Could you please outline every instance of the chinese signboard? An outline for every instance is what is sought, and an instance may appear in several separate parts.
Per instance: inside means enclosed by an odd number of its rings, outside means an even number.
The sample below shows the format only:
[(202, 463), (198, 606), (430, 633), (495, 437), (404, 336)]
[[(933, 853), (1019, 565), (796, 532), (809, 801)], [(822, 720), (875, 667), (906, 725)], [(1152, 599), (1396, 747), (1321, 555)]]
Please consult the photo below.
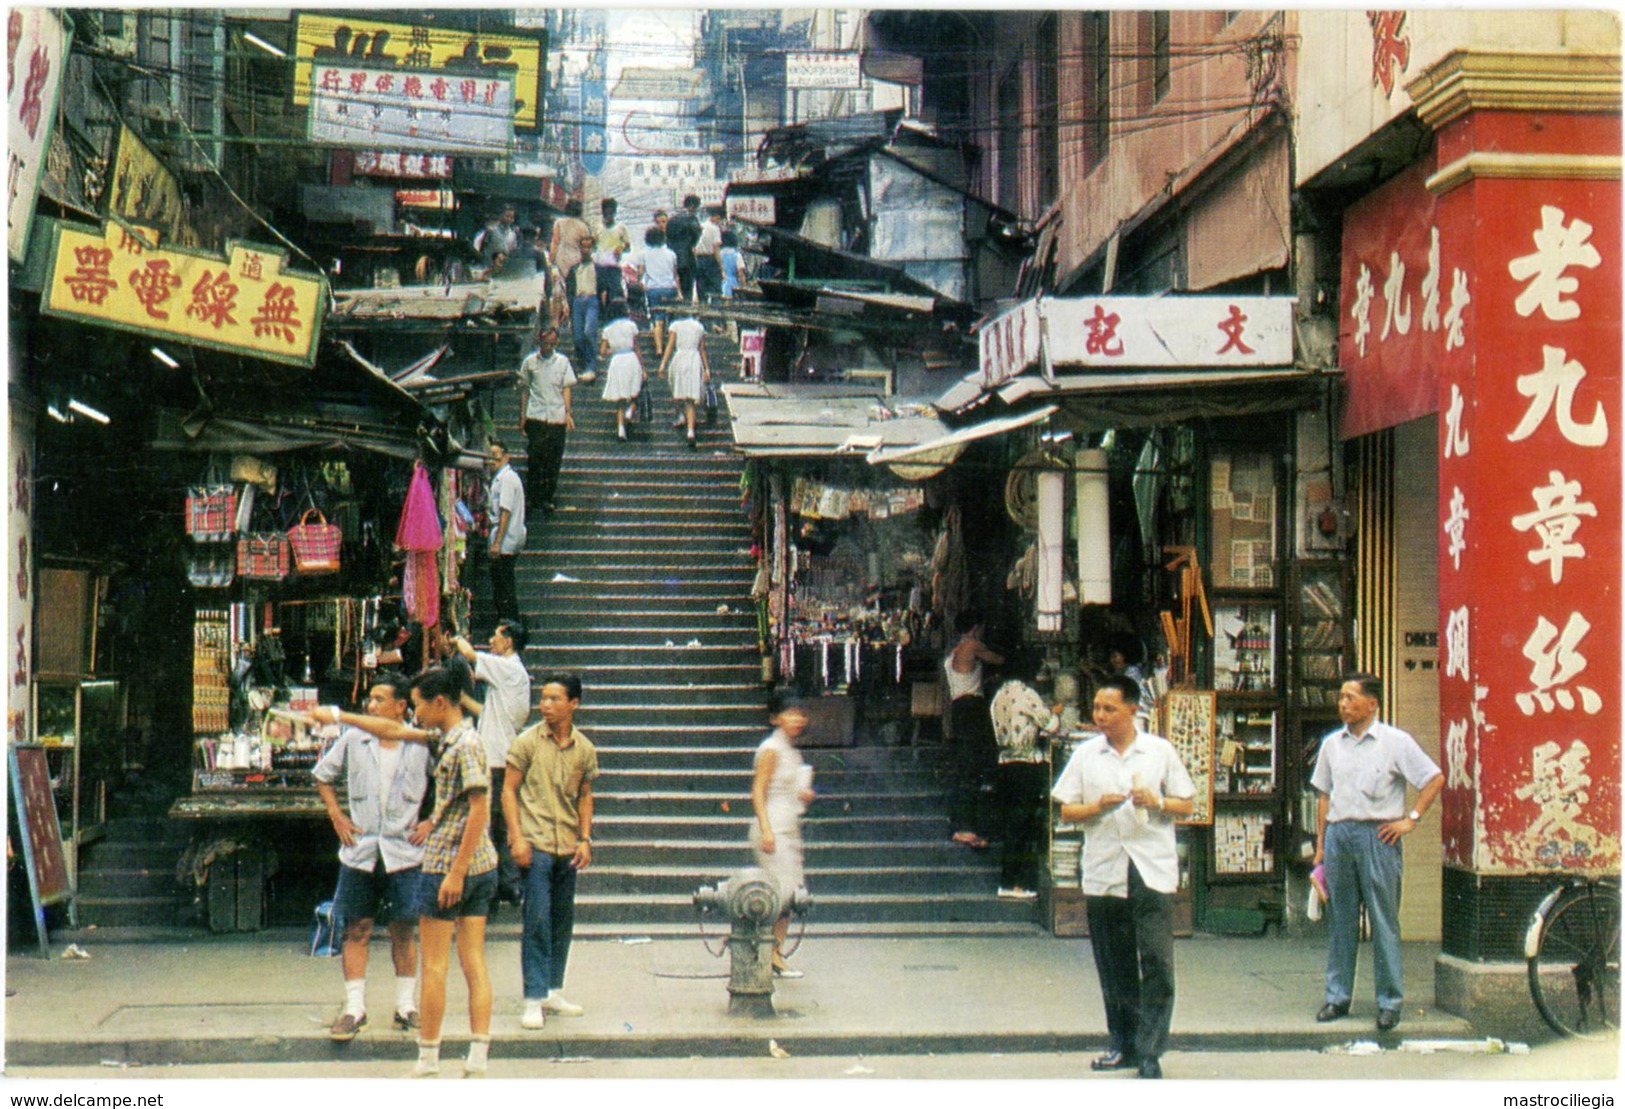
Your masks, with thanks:
[(108, 203), (108, 210), (130, 222), (158, 228), (167, 240), (192, 245), (196, 240), (186, 220), (184, 200), (178, 181), (128, 126), (121, 126)]
[(1444, 840), (1446, 860), (1481, 874), (1517, 874), (1561, 870), (1617, 872), (1620, 862), (1620, 620), (1621, 248), (1619, 183), (1615, 181), (1492, 178), (1474, 180), (1446, 192), (1438, 201), (1438, 240), (1445, 259), (1460, 258), (1472, 266), (1474, 315), (1462, 356), (1445, 359), (1439, 368), (1440, 482), (1441, 763), (1446, 773)]
[(1092, 298), (1040, 298), (1017, 307), (984, 326), (980, 334), (981, 366), (986, 387), (992, 387), (1041, 360), (1047, 377), (1056, 365), (1088, 367), (1188, 367), (1239, 368), (1292, 364), (1292, 297), (1110, 297)]
[(420, 188), (422, 189), (397, 189), (394, 194), (397, 205), (405, 207), (451, 211), (455, 209), (455, 194), (449, 189)]
[(493, 155), (505, 154), (513, 144), (512, 78), (490, 75), (478, 78), (415, 73), (410, 71), (323, 65), (313, 69), (307, 133), (313, 143), (344, 146), (396, 147), (417, 151), (446, 151)]
[(776, 220), (776, 198), (770, 195), (764, 196), (741, 196), (727, 195), (726, 200), (726, 214), (729, 219), (742, 219), (761, 224), (773, 224)]
[(1440, 365), (1447, 359), (1465, 359), (1473, 312), (1468, 243), (1443, 244), (1434, 200), (1424, 186), (1432, 161), (1426, 159), (1351, 206), (1343, 228), (1339, 363), (1347, 376), (1341, 435), (1350, 438), (1407, 422), (1438, 410)]
[(542, 67), (542, 43), (536, 38), (508, 35), (476, 34), (457, 30), (386, 22), (351, 16), (340, 18), (297, 13), (295, 31), (294, 103), (306, 105), (319, 82), (311, 78), (314, 71), (325, 67), (416, 72), (425, 85), (437, 77), (454, 84), (467, 77), (480, 81), (505, 79), (511, 86), (512, 123), (519, 128), (537, 127), (537, 107)]
[(603, 73), (603, 63), (601, 53), (583, 77), (580, 88), (579, 127), (579, 144), (581, 165), (586, 174), (596, 176), (603, 173), (607, 160), (609, 142), (607, 128), (607, 96)]
[(21, 262), (26, 254), (39, 189), (61, 90), (71, 23), (56, 12), (42, 8), (12, 8), (8, 14), (8, 187), (8, 254), (13, 261)]
[[(95, 232), (60, 224), (42, 307), (44, 313), (294, 364), (312, 365), (327, 295), (323, 277), (284, 273), (282, 253), (236, 242), (229, 244), (227, 258), (159, 246), (144, 246), (134, 234), (110, 222)], [(156, 232), (147, 232), (148, 242), (156, 242)]]
[(708, 208), (723, 204), (725, 184), (714, 179), (705, 179), (689, 178), (679, 182), (672, 192), (672, 203), (679, 208), (687, 195), (696, 195), (700, 200), (703, 207)]
[(862, 77), (860, 69), (860, 55), (856, 52), (794, 52), (785, 55), (785, 87), (789, 89), (858, 89), (862, 87)]
[(355, 152), (354, 172), (361, 175), (409, 178), (426, 178), (448, 180), (452, 177), (452, 159), (450, 155), (367, 150)]

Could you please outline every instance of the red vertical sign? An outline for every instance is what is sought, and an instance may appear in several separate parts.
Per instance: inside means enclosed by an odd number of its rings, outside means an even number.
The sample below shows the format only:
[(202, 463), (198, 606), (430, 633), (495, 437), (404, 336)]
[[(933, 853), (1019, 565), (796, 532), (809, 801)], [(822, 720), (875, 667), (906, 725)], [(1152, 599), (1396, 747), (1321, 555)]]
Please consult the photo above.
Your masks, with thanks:
[(1617, 870), (1620, 862), (1620, 593), (1621, 279), (1620, 189), (1617, 181), (1478, 178), (1439, 198), (1443, 238), (1471, 252), (1470, 358), (1440, 366), (1440, 609), (1442, 762), (1446, 773), (1444, 840), (1447, 861), (1482, 874)]

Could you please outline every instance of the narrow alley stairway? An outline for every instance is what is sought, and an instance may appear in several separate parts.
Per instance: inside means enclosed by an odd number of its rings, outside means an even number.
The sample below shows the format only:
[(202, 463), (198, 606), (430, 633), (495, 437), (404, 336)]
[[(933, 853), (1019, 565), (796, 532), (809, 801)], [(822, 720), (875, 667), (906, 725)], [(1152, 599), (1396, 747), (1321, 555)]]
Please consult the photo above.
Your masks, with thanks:
[[(525, 660), (535, 683), (549, 670), (574, 670), (585, 687), (577, 721), (599, 748), (602, 775), (595, 785), (595, 862), (578, 895), (578, 930), (584, 933), (689, 932), (697, 925), (692, 893), (752, 861), (747, 844), (752, 751), (769, 730), (761, 672), (748, 523), (740, 502), (744, 459), (732, 451), (725, 411), (716, 424), (699, 426), (697, 450), (673, 424), (668, 381), (648, 374), (654, 418), (617, 440), (613, 406), (601, 398), (603, 378), (577, 386), (555, 514), (533, 519), (517, 576), (521, 611), (531, 634)], [(816, 771), (819, 797), (803, 820), (813, 928), (865, 931), (1032, 931), (1033, 907), (997, 900), (995, 859), (951, 844), (931, 763), (919, 750), (861, 747), (806, 752)], [(513, 388), (497, 391), (496, 423), (522, 474), (527, 463)], [(712, 334), (707, 347), (719, 382), (737, 376), (737, 345)], [(649, 335), (639, 340), (646, 373), (658, 365)]]

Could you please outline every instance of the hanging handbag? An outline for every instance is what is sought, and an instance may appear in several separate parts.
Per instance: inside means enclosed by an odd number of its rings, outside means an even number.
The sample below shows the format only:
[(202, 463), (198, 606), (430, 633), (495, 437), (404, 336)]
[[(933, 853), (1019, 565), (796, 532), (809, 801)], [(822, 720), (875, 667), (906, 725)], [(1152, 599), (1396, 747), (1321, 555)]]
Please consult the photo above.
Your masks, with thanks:
[(235, 532), (238, 506), (238, 491), (233, 484), (212, 482), (188, 488), (186, 500), (186, 531), (197, 542), (228, 542)]
[(233, 549), (228, 544), (201, 546), (196, 553), (187, 558), (187, 575), (190, 585), (199, 588), (219, 588), (228, 587), (235, 581), (236, 567)]
[(237, 574), (245, 579), (266, 580), (282, 580), (290, 575), (292, 567), (292, 554), (288, 535), (279, 532), (245, 534), (237, 541)]
[(652, 403), (649, 389), (645, 386), (640, 389), (636, 399), (638, 422), (646, 426), (653, 422), (652, 408)]
[(704, 386), (704, 419), (707, 426), (714, 425), (718, 417), (719, 405), (719, 399), (716, 387), (708, 377)]
[[(300, 521), (288, 530), (288, 536), (296, 571), (302, 574), (331, 573), (339, 571), (342, 533), (338, 526), (329, 523), (320, 511), (313, 507), (306, 511)], [(318, 522), (310, 523), (313, 514)]]

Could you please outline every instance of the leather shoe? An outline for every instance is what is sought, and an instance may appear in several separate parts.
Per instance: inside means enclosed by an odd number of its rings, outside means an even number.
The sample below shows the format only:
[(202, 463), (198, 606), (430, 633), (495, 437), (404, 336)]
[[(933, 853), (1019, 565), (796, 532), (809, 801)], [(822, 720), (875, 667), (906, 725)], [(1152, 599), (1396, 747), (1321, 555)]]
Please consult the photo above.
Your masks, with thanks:
[(1317, 1022), (1327, 1022), (1339, 1019), (1347, 1015), (1349, 1011), (1349, 1004), (1345, 1002), (1340, 1004), (1328, 1002), (1321, 1007), (1315, 1018)]
[(1093, 1071), (1107, 1071), (1133, 1069), (1138, 1065), (1138, 1061), (1117, 1051), (1110, 1051), (1091, 1060), (1090, 1067)]
[(1159, 1060), (1154, 1057), (1147, 1057), (1141, 1061), (1138, 1067), (1138, 1077), (1142, 1079), (1161, 1079), (1163, 1076)]
[(1400, 1024), (1401, 1014), (1398, 1009), (1380, 1009), (1376, 1021), (1376, 1027), (1378, 1031), (1385, 1032), (1390, 1031)]

